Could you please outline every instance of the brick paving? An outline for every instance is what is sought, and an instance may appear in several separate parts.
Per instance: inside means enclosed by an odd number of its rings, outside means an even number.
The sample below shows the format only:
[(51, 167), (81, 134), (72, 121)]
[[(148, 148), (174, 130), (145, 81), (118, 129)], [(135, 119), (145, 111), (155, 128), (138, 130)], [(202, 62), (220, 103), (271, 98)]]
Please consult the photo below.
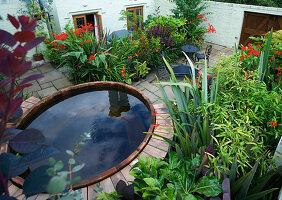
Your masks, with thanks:
[[(22, 76), (20, 79), (22, 79), (32, 74), (42, 74), (45, 76), (42, 78), (32, 82), (33, 86), (24, 89), (24, 94), (28, 97), (34, 96), (41, 99), (50, 95), (62, 89), (74, 85), (66, 77), (63, 73), (59, 71), (56, 67), (49, 63), (46, 63), (42, 65), (32, 69)], [(150, 99), (153, 104), (157, 104), (161, 102), (158, 98), (161, 98), (161, 93), (158, 87), (154, 83), (156, 80), (156, 76), (160, 77), (161, 81), (168, 81), (169, 79), (168, 73), (163, 69), (154, 70), (154, 71), (147, 75), (146, 79), (140, 81), (132, 84), (139, 89)], [(225, 56), (232, 55), (234, 51), (233, 50), (219, 45), (211, 44), (213, 47), (209, 62), (210, 66), (210, 70), (214, 64), (219, 61), (219, 56)], [(169, 86), (164, 86), (169, 98), (173, 98), (173, 94)], [(186, 64), (186, 60), (182, 56), (176, 63), (182, 64)], [(205, 43), (203, 47), (199, 53), (203, 53), (205, 51), (205, 47), (211, 43)], [(200, 70), (203, 68), (203, 64), (195, 64)]]

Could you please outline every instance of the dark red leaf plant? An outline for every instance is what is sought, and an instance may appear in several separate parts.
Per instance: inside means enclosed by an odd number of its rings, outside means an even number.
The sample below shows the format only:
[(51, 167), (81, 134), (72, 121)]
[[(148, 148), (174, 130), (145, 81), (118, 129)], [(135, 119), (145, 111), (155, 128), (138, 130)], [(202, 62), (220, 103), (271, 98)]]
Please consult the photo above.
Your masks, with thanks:
[[(25, 88), (32, 85), (30, 82), (44, 76), (40, 75), (32, 75), (27, 77), (17, 84), (16, 85), (16, 80), (30, 69), (32, 63), (25, 60), (26, 55), (28, 51), (36, 46), (41, 43), (44, 39), (44, 37), (40, 37), (36, 38), (34, 32), (33, 32), (36, 26), (36, 20), (30, 20), (30, 18), (22, 15), (18, 17), (18, 19), (8, 14), (8, 18), (11, 23), (17, 30), (14, 34), (12, 34), (4, 30), (0, 29), (0, 73), (6, 78), (0, 81), (0, 145), (7, 141), (12, 139), (14, 135), (10, 133), (7, 133), (7, 124), (11, 119), (13, 114), (15, 114), (20, 107), (23, 101), (23, 97), (19, 97), (17, 94)], [(5, 179), (3, 182), (3, 175), (0, 170), (0, 184), (4, 189), (4, 193), (8, 196), (8, 191), (5, 183)]]

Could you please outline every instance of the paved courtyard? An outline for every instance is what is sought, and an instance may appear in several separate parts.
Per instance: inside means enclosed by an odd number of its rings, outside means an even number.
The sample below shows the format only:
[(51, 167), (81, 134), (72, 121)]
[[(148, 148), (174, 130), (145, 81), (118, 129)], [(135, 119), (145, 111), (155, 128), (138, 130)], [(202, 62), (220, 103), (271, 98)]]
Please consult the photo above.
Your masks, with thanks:
[[(74, 85), (66, 77), (63, 73), (59, 71), (56, 67), (49, 63), (46, 63), (38, 67), (35, 67), (25, 74), (20, 78), (22, 79), (32, 74), (42, 74), (45, 76), (42, 78), (32, 82), (33, 86), (24, 89), (24, 94), (28, 97), (34, 96), (41, 99), (50, 95), (62, 89)], [(160, 103), (161, 93), (158, 87), (152, 83), (156, 82), (156, 77), (162, 75), (161, 80), (165, 81), (169, 81), (169, 74), (163, 69), (153, 71), (147, 75), (146, 79), (140, 81), (132, 84), (139, 89), (150, 99), (153, 104), (157, 104)], [(233, 50), (219, 45), (212, 44), (213, 48), (210, 58), (210, 66), (212, 66), (219, 61), (219, 56), (227, 56), (233, 54)], [(172, 97), (173, 95), (172, 91), (171, 91), (170, 87), (166, 86), (163, 88), (167, 91), (168, 97)], [(177, 64), (186, 64), (184, 57), (178, 60)], [(204, 46), (200, 53), (203, 53), (207, 44), (204, 44)], [(199, 64), (198, 66), (199, 70), (203, 68), (203, 64)]]

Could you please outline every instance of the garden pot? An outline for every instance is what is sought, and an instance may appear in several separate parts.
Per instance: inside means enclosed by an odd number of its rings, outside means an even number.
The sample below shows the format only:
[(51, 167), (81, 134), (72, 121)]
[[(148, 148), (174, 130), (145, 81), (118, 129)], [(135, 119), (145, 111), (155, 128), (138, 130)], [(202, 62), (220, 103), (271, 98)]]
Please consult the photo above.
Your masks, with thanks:
[(43, 55), (41, 54), (34, 54), (33, 57), (34, 61), (39, 61), (43, 60)]

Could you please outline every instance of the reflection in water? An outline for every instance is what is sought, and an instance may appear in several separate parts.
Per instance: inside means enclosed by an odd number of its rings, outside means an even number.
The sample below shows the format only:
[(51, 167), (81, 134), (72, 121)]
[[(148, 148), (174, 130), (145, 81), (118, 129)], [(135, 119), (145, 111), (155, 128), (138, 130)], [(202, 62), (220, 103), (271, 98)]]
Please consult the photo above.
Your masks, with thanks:
[(110, 90), (109, 92), (108, 90), (109, 95), (110, 109), (109, 116), (116, 117), (120, 117), (122, 112), (126, 112), (130, 110), (130, 105), (129, 103), (127, 94), (123, 92)]
[[(79, 143), (81, 134), (85, 132), (91, 132), (91, 140), (87, 140), (85, 144), (80, 150), (79, 154), (75, 159), (77, 164), (82, 163), (86, 164), (84, 168), (76, 174), (84, 179), (90, 178), (107, 170), (118, 164), (132, 153), (140, 144), (146, 136), (143, 132), (148, 131), (151, 119), (150, 113), (145, 105), (138, 99), (131, 95), (116, 91), (96, 91), (78, 95), (65, 100), (55, 105), (47, 110), (35, 119), (29, 126), (29, 128), (36, 128), (43, 132), (46, 138), (46, 144), (52, 145), (62, 152), (54, 157), (57, 160), (62, 160), (65, 164), (65, 170), (67, 170), (67, 163), (69, 158), (64, 151), (73, 149), (73, 145)], [(46, 160), (41, 165), (48, 163)]]

